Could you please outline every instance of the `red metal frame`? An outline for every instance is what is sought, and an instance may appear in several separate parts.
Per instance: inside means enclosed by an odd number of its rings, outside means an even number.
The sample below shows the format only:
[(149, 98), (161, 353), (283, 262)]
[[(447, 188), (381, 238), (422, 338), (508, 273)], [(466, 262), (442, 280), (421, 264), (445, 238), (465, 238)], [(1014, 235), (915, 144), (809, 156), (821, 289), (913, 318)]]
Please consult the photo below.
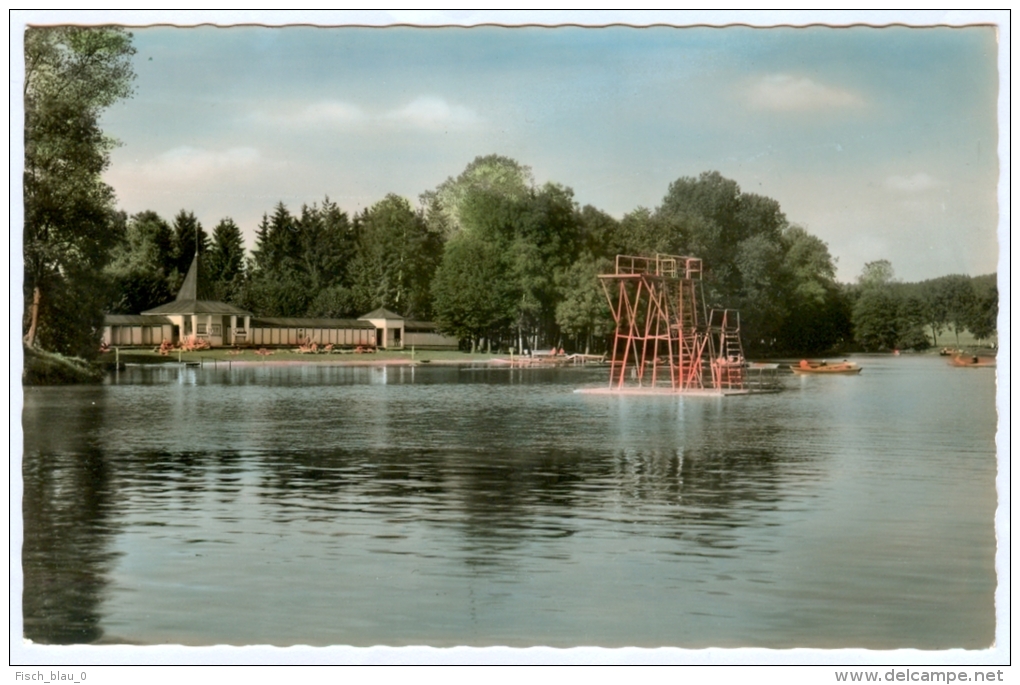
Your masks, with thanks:
[(640, 387), (669, 387), (676, 391), (712, 389), (743, 390), (746, 384), (746, 365), (740, 341), (739, 313), (735, 310), (706, 310), (701, 282), (702, 261), (693, 257), (657, 254), (653, 257), (617, 255), (614, 273), (599, 275), (616, 324), (610, 370), (610, 388), (623, 389), (629, 377)]

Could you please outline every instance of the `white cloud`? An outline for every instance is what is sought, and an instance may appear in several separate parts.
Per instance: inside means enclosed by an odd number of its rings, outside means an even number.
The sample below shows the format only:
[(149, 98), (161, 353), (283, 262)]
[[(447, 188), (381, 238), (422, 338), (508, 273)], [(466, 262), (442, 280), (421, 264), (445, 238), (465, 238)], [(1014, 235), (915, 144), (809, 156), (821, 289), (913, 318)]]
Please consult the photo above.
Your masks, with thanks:
[(480, 117), (470, 108), (453, 104), (440, 97), (422, 96), (411, 101), (401, 107), (385, 111), (363, 109), (357, 105), (341, 101), (327, 100), (284, 109), (279, 107), (254, 113), (254, 119), (259, 123), (288, 128), (319, 127), (335, 127), (383, 125), (395, 125), (430, 130), (468, 127), (480, 122)]
[(886, 178), (883, 185), (889, 190), (912, 193), (925, 191), (938, 186), (939, 182), (928, 174), (922, 172), (909, 176), (903, 176), (893, 175)]
[(809, 110), (843, 108), (860, 106), (863, 102), (859, 96), (850, 91), (822, 84), (805, 77), (797, 77), (786, 74), (766, 75), (753, 84), (748, 94), (749, 101), (755, 108), (785, 111)]
[(171, 186), (192, 186), (211, 180), (222, 180), (225, 174), (237, 175), (256, 168), (262, 161), (259, 151), (250, 147), (236, 147), (220, 151), (181, 146), (162, 153), (151, 159), (128, 161), (111, 167), (109, 175), (127, 186), (147, 185), (160, 187)]
[(365, 119), (366, 115), (362, 109), (355, 105), (339, 101), (328, 100), (309, 104), (302, 108), (287, 111), (279, 110), (258, 113), (257, 117), (265, 121), (278, 124), (293, 124), (301, 126), (312, 125), (320, 126), (325, 125), (343, 125), (358, 122)]
[(293, 117), (294, 121), (302, 123), (325, 124), (341, 124), (359, 121), (365, 118), (364, 112), (355, 105), (337, 101), (325, 101), (310, 105)]
[(458, 105), (451, 105), (441, 98), (437, 97), (419, 97), (402, 107), (388, 112), (383, 116), (386, 120), (426, 129), (451, 128), (459, 128), (471, 126), (480, 122), (480, 117), (471, 109)]

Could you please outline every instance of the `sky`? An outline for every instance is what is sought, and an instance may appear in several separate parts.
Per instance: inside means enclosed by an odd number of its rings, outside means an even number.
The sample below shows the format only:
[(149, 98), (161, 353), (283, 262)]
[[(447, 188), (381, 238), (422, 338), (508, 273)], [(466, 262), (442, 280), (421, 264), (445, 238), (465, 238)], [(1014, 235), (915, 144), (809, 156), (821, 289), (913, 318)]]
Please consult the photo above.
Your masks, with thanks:
[[(417, 205), (421, 193), (458, 174), (477, 156), (500, 153), (532, 168), (536, 182), (554, 181), (572, 188), (579, 205), (590, 204), (619, 218), (639, 207), (657, 207), (673, 180), (716, 169), (744, 190), (777, 199), (789, 220), (823, 239), (836, 259), (839, 280), (854, 281), (866, 262), (888, 258), (902, 280), (918, 280), (952, 273), (983, 274), (997, 270), (998, 43), (995, 27), (686, 27), (365, 27), (134, 27), (135, 94), (104, 113), (103, 129), (120, 142), (105, 177), (128, 214), (151, 209), (169, 219), (181, 209), (193, 211), (208, 229), (228, 215), (240, 225), (250, 250), (258, 221), (280, 201), (293, 210), (328, 197), (352, 214), (395, 192)], [(474, 21), (473, 14), (388, 14), (389, 21)]]

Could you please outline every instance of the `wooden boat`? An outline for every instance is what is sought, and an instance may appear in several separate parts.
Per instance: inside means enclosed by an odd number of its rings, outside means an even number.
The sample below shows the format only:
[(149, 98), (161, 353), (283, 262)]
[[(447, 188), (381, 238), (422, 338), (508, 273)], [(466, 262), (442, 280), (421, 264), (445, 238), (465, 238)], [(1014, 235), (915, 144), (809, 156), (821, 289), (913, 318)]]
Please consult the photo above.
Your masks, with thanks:
[(957, 354), (948, 361), (950, 365), (956, 367), (967, 367), (971, 368), (986, 367), (994, 367), (996, 364), (996, 359), (993, 357), (981, 357), (974, 355), (967, 355)]
[(819, 362), (810, 362), (806, 360), (802, 360), (799, 364), (790, 365), (791, 370), (796, 374), (800, 375), (813, 374), (828, 374), (849, 375), (861, 373), (862, 368), (855, 363), (846, 361), (841, 362), (831, 363), (825, 361)]

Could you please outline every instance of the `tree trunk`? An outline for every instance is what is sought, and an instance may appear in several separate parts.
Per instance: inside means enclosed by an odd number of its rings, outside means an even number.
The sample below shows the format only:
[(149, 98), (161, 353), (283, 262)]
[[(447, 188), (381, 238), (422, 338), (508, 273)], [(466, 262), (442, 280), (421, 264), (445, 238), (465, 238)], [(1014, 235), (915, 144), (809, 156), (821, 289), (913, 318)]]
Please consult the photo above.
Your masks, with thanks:
[(33, 291), (33, 298), (30, 313), (30, 325), (27, 333), (24, 338), (24, 344), (28, 347), (34, 347), (38, 323), (41, 295), (40, 287), (36, 285)]

